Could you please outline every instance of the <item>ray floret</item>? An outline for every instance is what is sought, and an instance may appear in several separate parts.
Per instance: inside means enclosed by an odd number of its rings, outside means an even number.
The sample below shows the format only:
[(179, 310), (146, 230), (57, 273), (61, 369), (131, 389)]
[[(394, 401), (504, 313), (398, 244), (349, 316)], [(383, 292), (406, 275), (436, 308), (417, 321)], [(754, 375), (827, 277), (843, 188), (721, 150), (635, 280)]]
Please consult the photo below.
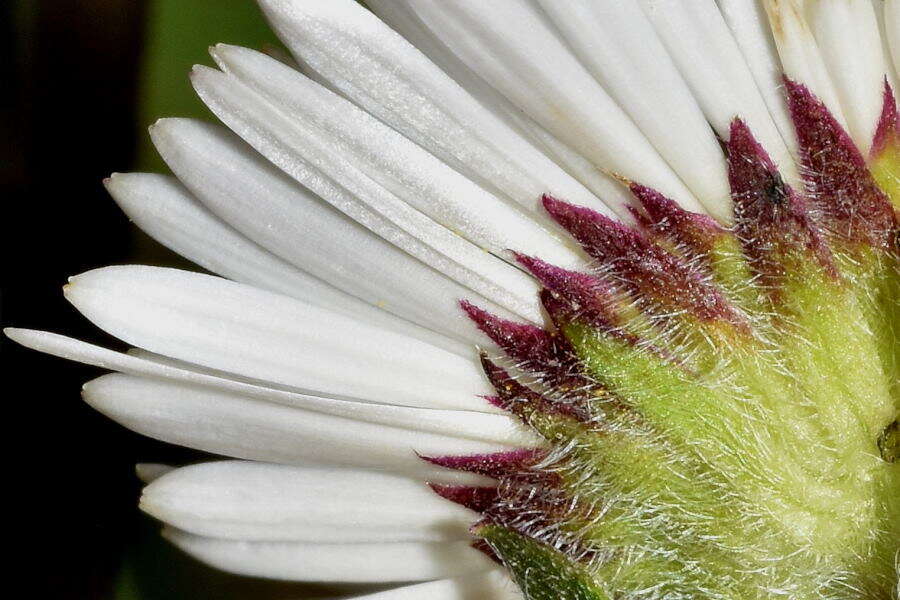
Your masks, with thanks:
[(188, 554), (225, 571), (275, 579), (380, 585), (368, 600), (900, 600), (900, 126), (895, 95), (900, 49), (900, 0), (635, 0), (619, 1), (259, 0), (291, 57), (220, 44), (209, 49), (216, 67), (195, 66), (190, 79), (202, 102), (230, 129), (189, 119), (160, 119), (149, 136), (174, 175), (114, 174), (103, 183), (124, 212), (150, 236), (212, 274), (136, 265), (101, 268), (71, 278), (63, 293), (80, 313), (133, 348), (119, 352), (45, 331), (6, 328), (6, 336), (29, 348), (111, 371), (84, 385), (83, 400), (122, 425), (149, 437), (232, 459), (185, 466), (139, 464), (142, 509), (163, 523), (165, 537)]

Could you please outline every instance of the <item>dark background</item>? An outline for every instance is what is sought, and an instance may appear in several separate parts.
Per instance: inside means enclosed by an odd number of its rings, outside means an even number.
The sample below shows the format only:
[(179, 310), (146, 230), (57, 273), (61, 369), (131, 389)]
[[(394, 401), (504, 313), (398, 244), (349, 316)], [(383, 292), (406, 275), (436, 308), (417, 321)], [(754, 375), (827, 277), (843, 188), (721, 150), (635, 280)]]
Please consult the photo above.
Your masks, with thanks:
[[(3, 203), (2, 325), (52, 330), (113, 347), (122, 346), (94, 328), (65, 301), (60, 290), (67, 277), (95, 267), (132, 262), (185, 266), (181, 260), (136, 230), (107, 196), (100, 181), (113, 171), (163, 169), (147, 142), (146, 127), (155, 117), (203, 115), (206, 111), (192, 96), (185, 76), (191, 63), (204, 61), (208, 45), (222, 40), (257, 47), (274, 42), (251, 0), (15, 0), (0, 3), (0, 81), (5, 92), (0, 94), (0, 193)], [(81, 385), (101, 371), (25, 350), (3, 338), (0, 348), (7, 443), (6, 497), (15, 500), (6, 515), (16, 533), (4, 537), (16, 558), (37, 568), (28, 583), (28, 596), (37, 598), (143, 600), (321, 597), (329, 592), (324, 586), (290, 586), (229, 576), (213, 571), (182, 555), (159, 538), (157, 525), (136, 509), (140, 486), (134, 474), (135, 462), (187, 463), (205, 458), (197, 453), (139, 437), (92, 411), (78, 399)], [(10, 569), (8, 587), (24, 576)]]

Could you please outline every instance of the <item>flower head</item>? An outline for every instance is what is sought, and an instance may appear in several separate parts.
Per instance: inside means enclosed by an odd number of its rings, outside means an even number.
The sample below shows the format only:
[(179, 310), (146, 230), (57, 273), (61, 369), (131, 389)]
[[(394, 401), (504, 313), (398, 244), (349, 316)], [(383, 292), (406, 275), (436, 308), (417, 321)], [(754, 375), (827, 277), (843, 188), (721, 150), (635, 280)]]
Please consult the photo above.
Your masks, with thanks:
[(261, 5), (298, 63), (289, 65), (253, 50), (220, 45), (210, 51), (219, 68), (196, 67), (191, 78), (199, 96), (229, 129), (188, 120), (162, 119), (150, 129), (154, 143), (176, 176), (113, 174), (106, 187), (130, 217), (157, 239), (221, 277), (143, 266), (106, 267), (72, 278), (65, 294), (87, 318), (136, 349), (122, 354), (42, 331), (6, 330), (10, 337), (32, 348), (115, 370), (84, 386), (88, 404), (145, 435), (238, 459), (179, 468), (145, 466), (142, 508), (165, 523), (172, 542), (208, 563), (233, 572), (283, 579), (360, 582), (428, 582), (378, 593), (373, 598), (578, 600), (708, 598), (880, 599), (899, 594), (900, 486), (898, 427), (900, 131), (894, 94), (900, 37), (900, 2), (875, 0), (497, 1), (369, 0), (370, 12), (352, 1), (262, 0)]

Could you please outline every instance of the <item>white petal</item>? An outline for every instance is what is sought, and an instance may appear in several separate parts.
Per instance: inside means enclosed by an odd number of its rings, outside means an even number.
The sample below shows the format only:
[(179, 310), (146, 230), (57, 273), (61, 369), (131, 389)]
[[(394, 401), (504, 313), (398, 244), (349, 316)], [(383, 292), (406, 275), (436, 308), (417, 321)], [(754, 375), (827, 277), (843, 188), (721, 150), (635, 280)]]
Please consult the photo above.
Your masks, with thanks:
[(864, 154), (868, 154), (883, 107), (884, 80), (887, 74), (886, 63), (881, 40), (879, 23), (870, 0), (818, 0), (809, 4), (808, 14), (821, 54), (835, 87), (842, 111), (847, 121), (848, 131), (856, 144)]
[[(600, 199), (606, 206), (596, 206), (562, 182), (549, 179), (540, 192), (549, 190), (570, 202), (591, 207), (604, 213), (612, 212), (628, 222), (633, 218), (626, 207), (635, 201), (626, 188), (615, 178), (599, 170), (586, 159), (554, 137), (473, 72), (439, 41), (403, 3), (396, 0), (372, 0), (365, 4), (382, 19), (412, 42), (415, 49), (400, 41), (354, 2), (300, 3), (274, 1), (261, 3), (284, 41), (298, 52), (309, 54), (325, 72), (338, 73), (332, 81), (324, 81), (351, 98), (452, 164), (457, 160), (474, 160), (480, 156), (475, 149), (482, 138), (489, 138), (486, 143), (503, 139), (502, 151), (517, 145), (483, 120), (499, 119), (511, 135), (523, 136), (567, 173)], [(400, 120), (408, 114), (419, 115), (419, 106), (400, 103), (396, 116), (381, 113), (385, 108), (375, 102), (374, 94), (384, 88), (390, 91), (378, 101), (389, 107), (399, 92), (384, 83), (388, 77), (397, 85), (427, 86), (432, 84), (428, 66), (417, 58), (421, 50), (493, 116), (479, 115), (480, 109), (459, 119), (466, 121), (455, 125), (467, 128), (468, 133), (457, 131), (459, 136), (472, 135), (478, 136), (471, 146), (467, 143), (460, 157), (445, 156), (438, 147), (440, 135), (426, 126), (431, 118), (451, 130), (454, 123), (443, 123), (439, 113), (445, 110), (457, 110), (457, 105), (444, 97), (438, 105), (423, 95), (421, 101), (424, 108), (419, 125), (430, 133), (422, 140)], [(355, 97), (351, 82), (342, 78), (365, 78), (368, 72), (376, 73), (382, 85), (358, 90), (366, 99)], [(524, 167), (533, 174), (521, 178), (522, 186), (533, 177), (550, 177), (544, 172), (543, 159), (535, 158), (535, 164)], [(519, 162), (528, 160), (531, 151), (517, 146), (513, 156), (507, 156), (496, 163), (505, 165), (507, 160)], [(401, 66), (415, 70), (421, 68), (426, 72), (416, 71), (414, 82), (402, 80)], [(385, 68), (377, 61), (369, 63), (368, 56), (378, 56), (380, 52), (394, 53), (384, 60)], [(365, 64), (365, 69), (344, 70), (339, 66)], [(480, 179), (475, 170), (459, 167), (476, 180)], [(491, 161), (482, 168), (502, 169)], [(301, 28), (305, 34), (297, 38), (292, 32)], [(500, 173), (504, 189), (512, 189)], [(453, 146), (458, 137), (444, 141)], [(328, 48), (334, 49), (335, 55), (325, 55)], [(360, 46), (359, 54), (348, 49)], [(478, 123), (476, 132), (469, 123)]]
[(67, 298), (97, 326), (131, 344), (161, 354), (251, 378), (300, 389), (391, 404), (471, 409), (484, 404), (473, 396), (490, 391), (473, 358), (465, 358), (420, 341), (296, 300), (212, 276), (154, 267), (128, 266), (99, 269), (72, 278), (65, 289)]
[[(483, 106), (514, 129), (527, 136), (527, 131), (523, 131), (519, 122), (520, 117), (528, 118), (518, 107), (468, 66), (442, 41), (435, 35), (413, 10), (408, 0), (368, 0), (366, 6), (395, 31), (399, 33), (412, 43), (416, 50), (420, 51), (471, 95)], [(275, 21), (292, 18), (290, 13), (283, 10), (288, 3), (275, 0), (271, 3), (274, 9), (272, 13)], [(328, 4), (337, 7), (340, 12), (338, 16), (341, 21), (347, 22), (347, 12), (358, 12), (345, 0)]]
[(521, 600), (522, 596), (516, 589), (504, 571), (496, 570), (482, 574), (475, 574), (462, 578), (441, 580), (396, 588), (389, 590), (363, 596), (353, 596), (354, 600)]
[(725, 160), (721, 149), (705, 117), (643, 12), (636, 4), (627, 2), (593, 2), (589, 0), (539, 0), (540, 5), (558, 27), (581, 61), (627, 113), (709, 212), (720, 219), (728, 221), (732, 215)]
[[(895, 75), (900, 78), (900, 0), (885, 0), (884, 5), (884, 26), (891, 54)], [(897, 88), (895, 88), (895, 93), (898, 93)]]
[[(523, 317), (538, 320), (540, 313), (536, 298), (536, 284), (519, 270), (490, 255), (486, 251), (456, 234), (411, 206), (362, 171), (331, 134), (321, 129), (321, 123), (292, 118), (234, 77), (207, 68), (195, 67), (191, 80), (202, 99), (219, 118), (277, 166), (347, 214), (432, 267)], [(323, 117), (331, 107), (343, 103), (363, 119), (364, 113), (320, 86), (314, 89)]]
[(164, 381), (111, 373), (85, 384), (83, 395), (88, 404), (127, 428), (152, 438), (225, 456), (285, 464), (313, 466), (355, 467), (402, 473), (429, 481), (473, 481), (472, 477), (432, 466), (418, 456), (473, 454), (510, 450), (509, 446), (360, 421), (253, 400), (239, 395)]
[(410, 581), (423, 581), (489, 571), (494, 563), (466, 542), (426, 542), (347, 544), (320, 544), (281, 542), (241, 542), (196, 536), (175, 530), (166, 530), (163, 535), (180, 548), (205, 563), (218, 569), (242, 575), (282, 580), (356, 583), (367, 582), (372, 583)]
[(752, 74), (757, 87), (775, 124), (790, 152), (795, 156), (797, 152), (797, 140), (790, 117), (783, 88), (783, 70), (765, 10), (759, 0), (717, 0), (721, 12), (731, 31)]
[(685, 208), (702, 211), (702, 207), (631, 120), (570, 52), (543, 18), (540, 12), (523, 0), (507, 0), (500, 2), (436, 2), (428, 0), (408, 0), (407, 4), (430, 30), (469, 67), (550, 132), (588, 158), (597, 167), (649, 185), (678, 200)]
[(762, 0), (767, 13), (784, 72), (790, 78), (807, 86), (817, 97), (821, 99), (840, 123), (846, 125), (838, 95), (806, 17), (804, 0)]
[(633, 216), (627, 208), (635, 206), (635, 199), (621, 181), (612, 176), (597, 169), (590, 161), (554, 136), (532, 120), (521, 114), (515, 115), (509, 117), (518, 124), (545, 153), (570, 174), (607, 203), (618, 218), (625, 222), (633, 222)]
[(195, 201), (187, 190), (173, 178), (161, 175), (142, 173), (116, 174), (104, 181), (106, 188), (128, 217), (151, 237), (206, 269), (232, 279), (309, 301), (321, 296), (326, 305), (336, 302), (342, 295), (322, 282), (303, 273), (262, 249), (219, 220)]
[(49, 332), (6, 328), (5, 333), (11, 339), (29, 348), (64, 358), (131, 375), (166, 380), (191, 386), (198, 386), (247, 398), (364, 422), (489, 442), (524, 446), (537, 445), (537, 439), (518, 424), (515, 419), (507, 415), (468, 411), (428, 409), (369, 403), (307, 395), (260, 385), (225, 375), (137, 349), (124, 354)]
[[(634, 198), (618, 179), (602, 171), (575, 150), (555, 137), (474, 72), (464, 63), (431, 32), (405, 2), (394, 0), (370, 0), (365, 4), (379, 17), (400, 33), (437, 65), (484, 107), (508, 127), (522, 135), (567, 173), (587, 188), (609, 208), (595, 207), (604, 213), (611, 211), (624, 221), (632, 221), (632, 216), (627, 207), (634, 203)], [(356, 7), (342, 1), (338, 3), (319, 4), (303, 6), (336, 6), (342, 11), (355, 11)], [(275, 11), (273, 20), (278, 23), (279, 18), (290, 19), (290, 13), (279, 14)], [(277, 9), (289, 5), (275, 1), (272, 5)], [(287, 39), (290, 35), (290, 26), (280, 34)], [(347, 21), (347, 16), (341, 12), (339, 21)], [(562, 195), (568, 202), (574, 199)], [(357, 30), (351, 32), (354, 36)]]
[(478, 514), (440, 497), (422, 481), (394, 474), (357, 470), (325, 468), (302, 468), (245, 461), (221, 461), (190, 466), (175, 470), (156, 480), (144, 489), (140, 506), (146, 512), (172, 526), (194, 534), (218, 538), (254, 541), (300, 541), (322, 543), (422, 542), (472, 540), (467, 530), (478, 518)]
[(203, 267), (228, 278), (291, 296), (312, 304), (340, 312), (366, 322), (406, 334), (461, 354), (470, 355), (472, 350), (465, 345), (396, 317), (344, 293), (316, 278), (299, 270), (263, 249), (220, 220), (201, 205), (174, 178), (153, 174), (132, 173), (128, 174), (114, 174), (104, 182), (107, 189), (129, 218), (156, 240)]
[[(409, 40), (414, 48), (426, 56), (483, 106), (507, 124), (522, 133), (516, 119), (509, 120), (511, 113), (523, 114), (515, 105), (471, 69), (444, 44), (420, 19), (405, 0), (374, 0), (366, 2), (367, 7), (394, 30)], [(344, 0), (327, 4), (335, 7), (337, 11), (335, 21), (348, 22), (359, 14), (357, 8)], [(291, 22), (292, 13), (284, 10), (290, 4), (277, 0), (262, 3), (272, 5), (271, 13), (276, 24), (280, 21)], [(290, 27), (286, 27), (279, 35), (289, 35)], [(400, 51), (408, 57), (414, 53), (408, 49)], [(331, 19), (317, 13), (318, 17)], [(353, 17), (349, 17), (348, 13), (353, 13)]]
[[(477, 343), (482, 338), (457, 307), (457, 299), (475, 294), (344, 216), (263, 159), (232, 133), (216, 125), (188, 119), (161, 119), (151, 129), (151, 136), (159, 152), (179, 178), (209, 210), (262, 247), (355, 297), (420, 325), (471, 343)], [(478, 296), (493, 309), (503, 312), (501, 308)], [(428, 339), (443, 347), (447, 342)]]
[[(631, 220), (632, 216), (627, 207), (635, 202), (633, 196), (616, 178), (600, 170), (587, 159), (543, 128), (466, 65), (430, 31), (405, 2), (394, 0), (370, 0), (365, 4), (379, 17), (407, 39), (454, 80), (481, 105), (508, 127), (523, 136), (567, 173), (587, 188), (609, 208), (594, 207), (604, 213), (611, 211), (624, 220)], [(335, 7), (340, 18), (334, 19), (337, 24), (351, 19), (344, 12), (352, 12), (357, 17), (359, 8), (342, 0), (336, 3), (303, 5), (305, 7)], [(290, 12), (278, 13), (277, 9), (289, 6), (277, 1), (271, 4), (275, 7), (274, 20), (277, 25), (280, 19), (293, 23)], [(399, 50), (402, 56), (394, 57), (405, 64), (404, 58), (410, 60), (416, 52)], [(280, 35), (289, 40), (291, 27), (285, 27)], [(577, 204), (578, 198), (572, 198), (563, 193), (559, 196)], [(349, 35), (357, 35), (360, 28), (354, 28)], [(366, 53), (375, 52), (367, 48)], [(367, 16), (358, 18), (365, 21)]]
[(555, 263), (574, 265), (581, 261), (530, 217), (489, 193), (389, 127), (296, 71), (261, 53), (235, 46), (219, 45), (210, 52), (222, 69), (240, 79), (278, 106), (295, 121), (309, 121), (367, 175), (408, 203), (452, 230), (459, 232), (471, 241), (497, 254), (511, 248), (525, 248)]
[[(263, 2), (263, 7), (269, 11), (280, 36), (295, 54), (344, 95), (466, 175), (497, 194), (503, 194), (533, 210), (537, 208), (540, 194), (549, 192), (570, 202), (606, 211), (605, 205), (540, 152), (524, 138), (483, 106), (420, 52), (357, 3), (340, 1), (286, 4)], [(373, 7), (376, 11), (402, 8), (392, 2), (382, 2)], [(392, 13), (401, 18), (415, 18), (401, 9)]]
[(743, 118), (758, 139), (790, 180), (796, 180), (796, 169), (791, 155), (772, 119), (742, 53), (713, 0), (673, 0), (662, 2), (651, 0), (639, 0), (645, 12), (662, 40), (710, 122), (722, 139), (728, 140), (731, 121), (737, 116)]
[[(886, 21), (888, 17), (889, 7), (892, 3), (892, 0), (869, 0), (872, 5), (878, 24), (884, 62), (889, 82), (893, 90), (900, 89), (898, 74), (892, 59), (892, 51), (888, 34)], [(900, 15), (896, 15), (891, 18), (900, 19)]]

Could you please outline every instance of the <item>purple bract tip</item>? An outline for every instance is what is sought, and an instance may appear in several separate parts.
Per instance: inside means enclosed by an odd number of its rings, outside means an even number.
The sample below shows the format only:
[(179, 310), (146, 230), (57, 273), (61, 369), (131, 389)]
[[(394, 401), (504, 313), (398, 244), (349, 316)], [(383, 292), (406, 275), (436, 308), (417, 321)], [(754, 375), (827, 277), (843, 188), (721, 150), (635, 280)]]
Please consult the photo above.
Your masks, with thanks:
[(498, 496), (498, 491), (496, 487), (463, 486), (436, 484), (429, 484), (432, 490), (440, 496), (455, 503), (480, 513), (485, 511), (491, 507), (496, 501)]
[(454, 470), (478, 474), (497, 479), (525, 471), (541, 461), (546, 456), (546, 451), (541, 449), (527, 449), (523, 448), (514, 450), (489, 454), (481, 454), (462, 456), (441, 456), (437, 457), (419, 456), (424, 460), (434, 465)]
[(654, 189), (633, 182), (629, 188), (635, 198), (639, 201), (646, 214), (640, 213), (638, 221), (645, 229), (668, 239), (696, 258), (706, 259), (708, 253), (717, 239), (726, 234), (726, 230), (711, 216), (685, 211), (673, 200)]
[(883, 105), (870, 152), (870, 156), (874, 158), (879, 156), (889, 144), (900, 144), (900, 126), (898, 126), (898, 111), (896, 99), (891, 86), (885, 76), (883, 95)]
[(636, 297), (650, 300), (659, 307), (662, 314), (687, 312), (702, 320), (713, 321), (724, 321), (743, 326), (744, 320), (717, 289), (704, 280), (703, 274), (694, 266), (650, 240), (639, 231), (589, 209), (576, 206), (545, 196), (544, 203), (553, 218), (576, 238), (588, 254), (597, 260), (600, 271), (610, 273)]
[(743, 121), (737, 118), (732, 123), (729, 143), (728, 172), (735, 213), (735, 230), (753, 267), (767, 282), (764, 287), (773, 290), (779, 289), (775, 280), (783, 275), (788, 253), (811, 252), (829, 272), (835, 273), (830, 253), (810, 215), (806, 201), (783, 180), (774, 163)]
[(895, 214), (888, 198), (876, 183), (868, 169), (864, 158), (848, 134), (832, 115), (826, 106), (803, 85), (785, 78), (790, 113), (797, 132), (804, 178), (813, 204), (820, 215), (823, 226), (837, 239), (888, 250), (893, 245), (892, 234), (895, 224)]

